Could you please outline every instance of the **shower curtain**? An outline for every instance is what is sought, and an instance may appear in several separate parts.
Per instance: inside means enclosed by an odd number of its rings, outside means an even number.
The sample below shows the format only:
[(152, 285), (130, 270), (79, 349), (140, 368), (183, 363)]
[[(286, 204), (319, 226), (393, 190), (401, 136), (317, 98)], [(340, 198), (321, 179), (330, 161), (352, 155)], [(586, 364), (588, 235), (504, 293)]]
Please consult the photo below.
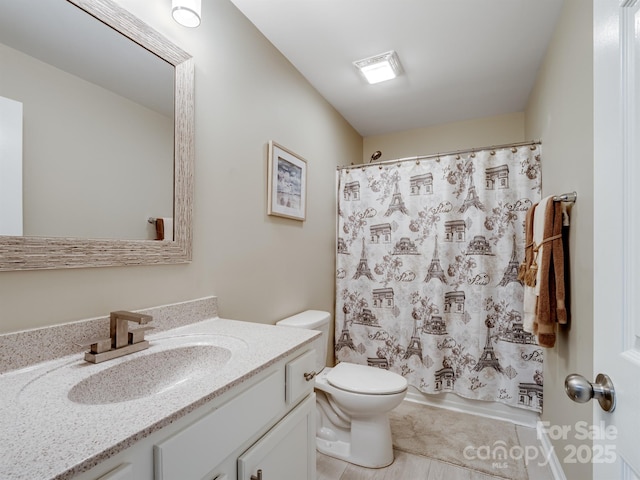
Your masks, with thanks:
[(534, 336), (523, 330), (523, 286), (518, 277), (518, 268), (524, 257), (524, 225), (526, 210), (541, 198), (540, 145), (528, 145), (415, 160), (338, 169), (338, 233), (337, 244), (335, 348), (337, 360), (363, 364), (391, 370), (404, 376), (412, 386), (425, 393), (453, 392), (465, 398), (499, 402), (534, 411), (542, 411), (543, 353)]

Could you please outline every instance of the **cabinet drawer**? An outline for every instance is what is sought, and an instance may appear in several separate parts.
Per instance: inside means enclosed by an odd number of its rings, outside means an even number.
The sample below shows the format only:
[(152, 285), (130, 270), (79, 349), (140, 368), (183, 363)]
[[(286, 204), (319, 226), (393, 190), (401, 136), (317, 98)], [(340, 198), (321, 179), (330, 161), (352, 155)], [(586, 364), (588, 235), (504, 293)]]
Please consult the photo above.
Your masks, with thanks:
[(316, 366), (316, 355), (315, 350), (310, 350), (291, 361), (286, 364), (286, 401), (287, 405), (292, 405), (313, 391), (315, 381), (313, 377), (306, 379), (305, 374), (309, 375), (314, 373)]
[(199, 480), (209, 473), (230, 454), (238, 448), (276, 416), (281, 413), (284, 407), (284, 377), (280, 369), (198, 421), (158, 444), (154, 445), (154, 475), (156, 480)]

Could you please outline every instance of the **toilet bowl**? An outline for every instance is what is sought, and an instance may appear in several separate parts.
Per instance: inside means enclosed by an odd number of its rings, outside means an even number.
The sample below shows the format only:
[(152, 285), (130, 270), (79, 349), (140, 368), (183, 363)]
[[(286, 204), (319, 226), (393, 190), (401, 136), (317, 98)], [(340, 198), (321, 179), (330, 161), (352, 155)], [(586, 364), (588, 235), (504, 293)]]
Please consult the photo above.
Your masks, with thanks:
[(407, 383), (405, 378), (395, 373), (374, 367), (343, 362), (332, 368), (325, 367), (325, 363), (328, 339), (330, 313), (310, 310), (277, 322), (281, 326), (319, 330), (324, 334), (315, 341), (317, 366), (315, 379), (316, 405), (316, 448), (322, 453), (358, 465), (370, 468), (386, 467), (394, 461), (391, 433), (388, 416), (389, 411), (399, 405), (406, 395)]

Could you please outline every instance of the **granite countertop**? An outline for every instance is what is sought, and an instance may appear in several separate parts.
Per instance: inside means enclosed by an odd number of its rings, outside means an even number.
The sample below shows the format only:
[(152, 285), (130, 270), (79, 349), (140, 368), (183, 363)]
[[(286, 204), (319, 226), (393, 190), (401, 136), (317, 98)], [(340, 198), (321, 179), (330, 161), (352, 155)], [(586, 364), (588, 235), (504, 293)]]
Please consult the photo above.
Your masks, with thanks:
[[(317, 336), (315, 331), (222, 319), (216, 317), (146, 337), (151, 345), (147, 350), (98, 364), (84, 362), (82, 353), (71, 355), (0, 374), (0, 444), (2, 448), (0, 459), (0, 476), (3, 480), (16, 479), (67, 479), (91, 468), (107, 458), (127, 448), (137, 441), (221, 395), (273, 364)], [(187, 387), (171, 386), (155, 394), (118, 403), (82, 404), (70, 400), (68, 395), (72, 387), (91, 375), (111, 368), (120, 363), (182, 344), (195, 346), (211, 340), (232, 352), (230, 358), (211, 375), (203, 375), (189, 382)], [(126, 389), (131, 397), (132, 389), (129, 384)]]

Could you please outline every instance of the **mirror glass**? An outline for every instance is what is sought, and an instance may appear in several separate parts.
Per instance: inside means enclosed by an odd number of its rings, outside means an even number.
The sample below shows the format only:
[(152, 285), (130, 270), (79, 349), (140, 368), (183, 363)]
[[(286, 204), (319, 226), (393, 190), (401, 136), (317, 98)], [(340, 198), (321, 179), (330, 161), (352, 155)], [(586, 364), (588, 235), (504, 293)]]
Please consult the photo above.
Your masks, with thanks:
[[(175, 263), (191, 260), (191, 213), (193, 145), (193, 66), (192, 57), (111, 0), (5, 0), (0, 3), (0, 196), (0, 270)], [(163, 242), (156, 240), (155, 218), (170, 219)]]
[(5, 198), (0, 209), (0, 216), (11, 215), (15, 219), (10, 227), (7, 219), (0, 220), (0, 225), (6, 224), (0, 234), (53, 237), (138, 239), (156, 239), (155, 226), (147, 221), (149, 217), (173, 217), (174, 66), (67, 1), (37, 0), (22, 1), (14, 0), (0, 2), (0, 68), (3, 72), (0, 86), (3, 108), (20, 109), (14, 120), (22, 124), (22, 137), (13, 128), (13, 141), (22, 146), (22, 155), (3, 156), (0, 161), (13, 163), (1, 168), (14, 172), (12, 179), (5, 177), (5, 182), (22, 185), (22, 189), (13, 189), (14, 198)]

